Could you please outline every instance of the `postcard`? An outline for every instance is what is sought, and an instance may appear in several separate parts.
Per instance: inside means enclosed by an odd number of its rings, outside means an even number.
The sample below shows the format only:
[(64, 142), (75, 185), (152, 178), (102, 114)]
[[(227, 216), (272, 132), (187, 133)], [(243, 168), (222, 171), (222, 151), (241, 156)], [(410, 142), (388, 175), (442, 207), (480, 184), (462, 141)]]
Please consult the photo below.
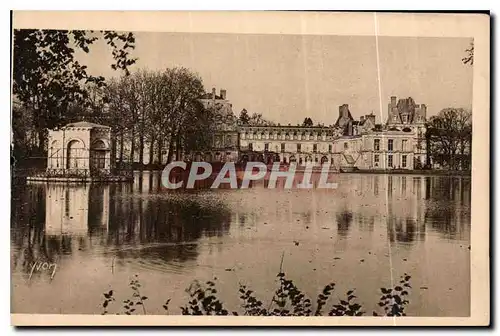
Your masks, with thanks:
[(490, 322), (489, 224), (490, 18), (487, 14), (401, 12), (370, 12), (50, 11), (13, 11), (12, 20), (11, 157), (11, 322), (17, 326), (103, 325), (330, 326), (348, 325), (421, 326), (487, 326)]

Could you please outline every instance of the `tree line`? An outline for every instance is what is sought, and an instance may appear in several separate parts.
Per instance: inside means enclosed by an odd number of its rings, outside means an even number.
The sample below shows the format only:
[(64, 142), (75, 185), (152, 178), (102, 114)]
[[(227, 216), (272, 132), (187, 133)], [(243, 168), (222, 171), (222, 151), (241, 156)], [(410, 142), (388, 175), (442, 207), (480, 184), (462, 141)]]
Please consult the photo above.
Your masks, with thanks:
[(430, 165), (431, 159), (434, 164), (438, 164), (445, 169), (454, 170), (467, 170), (471, 169), (472, 146), (472, 113), (462, 108), (445, 108), (439, 112), (436, 116), (432, 116), (426, 124), (426, 135), (427, 155), (428, 165)]
[[(200, 76), (186, 68), (179, 67), (156, 71), (140, 69), (131, 73), (130, 68), (138, 60), (130, 55), (135, 46), (134, 33), (122, 33), (110, 31), (49, 30), (23, 29), (14, 31), (14, 43), (12, 129), (12, 153), (14, 161), (21, 163), (33, 157), (43, 159), (47, 152), (47, 130), (57, 128), (72, 122), (84, 120), (111, 126), (113, 135), (117, 140), (111, 157), (117, 157), (119, 162), (133, 161), (137, 155), (143, 164), (145, 151), (149, 150), (149, 162), (157, 161), (162, 162), (162, 154), (167, 152), (167, 162), (184, 150), (188, 151), (193, 148), (203, 148), (210, 144), (212, 119), (216, 111), (204, 107), (198, 99), (205, 93)], [(110, 67), (117, 72), (116, 76), (107, 80), (103, 77), (89, 74), (86, 65), (80, 63), (75, 56), (76, 49), (88, 53), (97, 40), (105, 41), (111, 51), (114, 61)]]

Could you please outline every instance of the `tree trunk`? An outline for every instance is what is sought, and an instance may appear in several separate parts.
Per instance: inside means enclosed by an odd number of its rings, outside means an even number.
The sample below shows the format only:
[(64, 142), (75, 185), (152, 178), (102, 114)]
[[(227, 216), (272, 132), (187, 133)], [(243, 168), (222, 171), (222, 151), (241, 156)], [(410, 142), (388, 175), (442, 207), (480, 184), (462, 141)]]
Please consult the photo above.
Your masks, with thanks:
[(45, 152), (45, 141), (46, 143), (45, 134), (45, 130), (43, 129), (39, 129), (38, 132), (38, 151), (40, 156), (44, 156)]
[(149, 164), (151, 165), (153, 164), (154, 154), (154, 150), (155, 140), (153, 137), (151, 141), (150, 140), (149, 153)]
[(169, 144), (167, 156), (167, 164), (172, 162), (173, 151), (174, 147), (174, 143), (175, 139), (174, 132), (172, 131), (169, 138)]
[(143, 130), (141, 130), (139, 142), (139, 163), (141, 166), (140, 170), (141, 169), (142, 171), (142, 167), (144, 163), (143, 157), (144, 159), (144, 135), (142, 131)]
[(124, 131), (120, 132), (120, 142), (119, 159), (120, 167), (123, 167), (123, 163), (124, 147), (124, 134), (123, 132)]
[(181, 140), (180, 133), (178, 133), (176, 137), (176, 161), (180, 161), (181, 147)]
[(163, 142), (163, 138), (159, 138), (161, 139), (158, 139), (158, 161), (161, 166), (162, 163), (162, 158)]
[(460, 144), (460, 170), (465, 170), (465, 162), (464, 164), (465, 158), (465, 150), (466, 142), (462, 140)]
[(129, 160), (133, 166), (135, 159), (135, 125), (133, 125), (131, 131), (131, 141), (130, 158)]
[(110, 165), (111, 163), (111, 167), (115, 167), (116, 163), (116, 129), (113, 128), (112, 130), (111, 139), (113, 139), (112, 143), (111, 144), (111, 152), (110, 156), (111, 160)]

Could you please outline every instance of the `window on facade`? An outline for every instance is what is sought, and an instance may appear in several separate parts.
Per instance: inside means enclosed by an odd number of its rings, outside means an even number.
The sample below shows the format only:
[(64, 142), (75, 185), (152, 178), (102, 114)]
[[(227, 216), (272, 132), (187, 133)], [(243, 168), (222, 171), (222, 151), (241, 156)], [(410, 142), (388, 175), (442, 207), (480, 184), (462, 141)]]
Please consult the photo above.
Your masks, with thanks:
[(332, 150), (332, 144), (329, 144), (329, 151), (331, 154)]
[(348, 149), (348, 143), (346, 142), (344, 142), (344, 149)]
[(269, 151), (269, 143), (265, 143), (265, 145), (263, 146), (265, 146), (264, 150), (267, 151)]
[(388, 167), (393, 167), (393, 157), (392, 155), (388, 155)]
[(405, 168), (406, 168), (407, 164), (407, 155), (403, 155), (402, 158), (402, 167)]
[(379, 151), (380, 149), (380, 139), (374, 139), (374, 149), (375, 151)]
[(103, 151), (96, 151), (94, 152), (95, 162), (95, 167), (98, 169), (104, 169), (105, 167), (105, 152)]
[(406, 151), (407, 149), (407, 140), (405, 139), (403, 140), (402, 141), (402, 151)]
[(378, 165), (380, 160), (379, 155), (380, 154), (375, 154), (374, 157), (374, 162), (377, 166)]
[(300, 153), (301, 151), (301, 144), (297, 144), (297, 152)]
[(253, 143), (249, 143), (248, 145), (248, 149), (251, 151), (253, 151)]
[(317, 151), (317, 144), (313, 144), (313, 152), (316, 153)]
[(388, 142), (388, 151), (393, 151), (393, 141), (394, 141), (393, 139), (389, 139)]
[(281, 145), (281, 152), (285, 152), (285, 145), (283, 142)]

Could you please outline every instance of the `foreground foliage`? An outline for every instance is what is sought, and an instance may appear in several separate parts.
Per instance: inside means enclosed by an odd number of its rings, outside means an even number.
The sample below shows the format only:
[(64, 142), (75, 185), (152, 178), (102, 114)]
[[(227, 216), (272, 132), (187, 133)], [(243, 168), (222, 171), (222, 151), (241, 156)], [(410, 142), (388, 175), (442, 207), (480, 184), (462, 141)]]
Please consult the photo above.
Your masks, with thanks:
[[(277, 274), (279, 285), (267, 306), (263, 301), (256, 297), (254, 291), (240, 283), (239, 296), (241, 303), (239, 311), (229, 311), (217, 296), (217, 291), (215, 281), (207, 281), (203, 283), (194, 280), (186, 291), (189, 296), (189, 302), (180, 308), (180, 314), (185, 315), (202, 315), (289, 316), (364, 316), (367, 312), (357, 300), (354, 289), (347, 291), (342, 299), (333, 304), (326, 305), (335, 289), (335, 283), (328, 283), (314, 301), (301, 291), (290, 279), (286, 278), (285, 273), (281, 272)], [(408, 297), (411, 288), (410, 283), (411, 276), (405, 273), (400, 279), (397, 285), (392, 288), (380, 288), (380, 297), (378, 305), (383, 311), (379, 312), (373, 311), (372, 316), (406, 316), (405, 309), (409, 302)], [(132, 298), (124, 300), (122, 314), (130, 315), (139, 312), (147, 315), (145, 303), (148, 298), (140, 293), (141, 286), (137, 274), (130, 284), (132, 291)], [(103, 314), (110, 314), (110, 304), (116, 301), (113, 289), (103, 294), (105, 299), (102, 304)], [(170, 313), (169, 308), (170, 298), (162, 305), (165, 312)]]

